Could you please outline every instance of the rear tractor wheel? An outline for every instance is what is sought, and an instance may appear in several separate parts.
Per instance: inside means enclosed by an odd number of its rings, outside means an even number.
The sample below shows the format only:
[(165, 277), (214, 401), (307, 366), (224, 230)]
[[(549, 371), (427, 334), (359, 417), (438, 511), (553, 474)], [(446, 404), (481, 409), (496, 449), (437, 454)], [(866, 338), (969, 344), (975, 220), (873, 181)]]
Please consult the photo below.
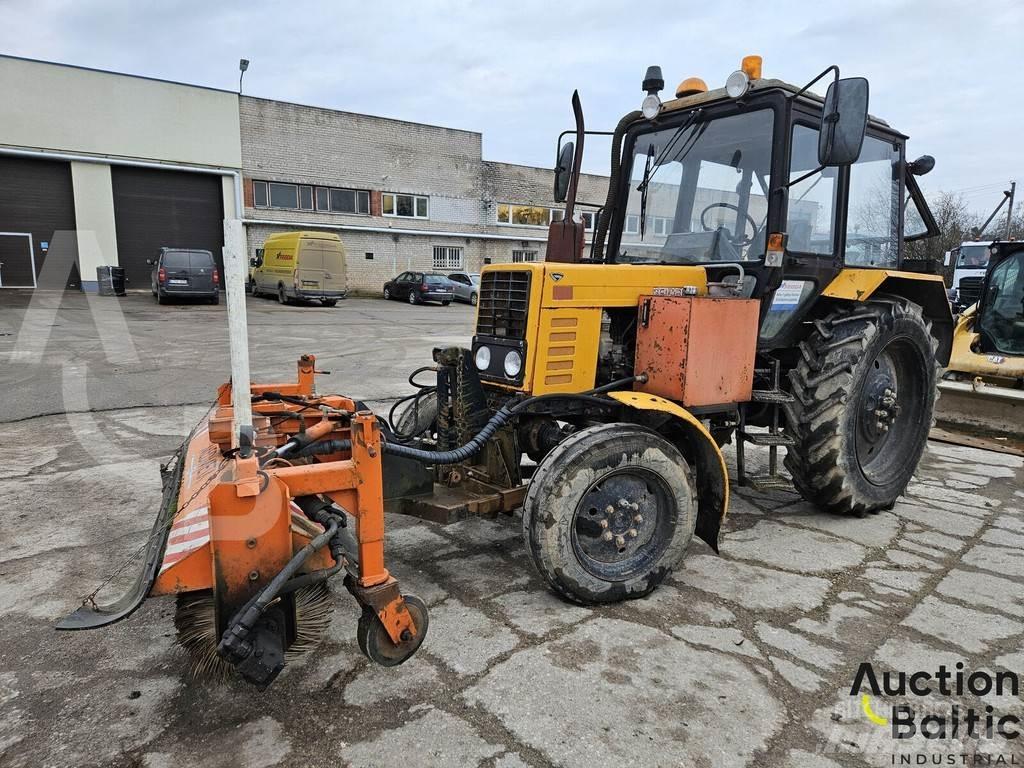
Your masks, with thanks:
[(891, 508), (907, 486), (924, 451), (933, 416), (936, 393), (936, 342), (918, 304), (895, 297), (840, 308), (815, 325), (815, 329), (801, 345), (802, 358), (790, 375), (794, 403), (796, 445), (788, 449), (785, 464), (803, 498), (830, 512), (860, 514)]
[(616, 423), (590, 427), (568, 437), (546, 455), (535, 471), (524, 503), (523, 526), (530, 553), (543, 578), (555, 592), (568, 600), (583, 604), (608, 603), (645, 596), (655, 589), (681, 561), (695, 529), (697, 505), (695, 487), (687, 461), (671, 443), (652, 431), (634, 424)]

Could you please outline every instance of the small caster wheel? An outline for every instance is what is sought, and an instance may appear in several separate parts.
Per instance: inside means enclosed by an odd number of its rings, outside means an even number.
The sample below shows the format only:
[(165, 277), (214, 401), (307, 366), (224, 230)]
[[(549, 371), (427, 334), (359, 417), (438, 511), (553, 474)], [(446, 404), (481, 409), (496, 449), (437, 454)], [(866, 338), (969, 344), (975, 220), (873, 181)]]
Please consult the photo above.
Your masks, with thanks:
[(404, 600), (417, 630), (416, 635), (396, 645), (392, 641), (386, 629), (375, 612), (368, 608), (364, 608), (357, 627), (357, 638), (360, 649), (369, 660), (386, 667), (400, 665), (410, 658), (418, 649), (424, 640), (429, 623), (428, 610), (426, 604), (419, 598), (413, 595), (405, 595)]

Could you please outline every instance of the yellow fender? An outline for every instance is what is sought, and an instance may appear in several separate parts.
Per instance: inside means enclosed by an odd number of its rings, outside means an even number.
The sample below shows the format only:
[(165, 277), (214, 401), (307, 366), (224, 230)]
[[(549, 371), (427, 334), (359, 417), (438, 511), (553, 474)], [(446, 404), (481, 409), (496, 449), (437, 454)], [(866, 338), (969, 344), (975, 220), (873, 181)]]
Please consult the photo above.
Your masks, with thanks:
[(698, 500), (698, 512), (695, 533), (718, 553), (719, 539), (721, 523), (727, 513), (729, 501), (729, 483), (727, 467), (722, 453), (703, 423), (683, 407), (669, 400), (646, 393), (630, 391), (614, 391), (606, 394), (626, 406), (636, 409), (662, 412), (676, 417), (683, 429), (695, 463)]
[(953, 319), (942, 276), (905, 271), (870, 268), (844, 268), (823, 290), (821, 296), (828, 298), (859, 302), (867, 301), (877, 293), (893, 294), (910, 300), (921, 306), (924, 317), (932, 323), (932, 332), (938, 343), (936, 357), (940, 365), (946, 366), (950, 358), (953, 335)]

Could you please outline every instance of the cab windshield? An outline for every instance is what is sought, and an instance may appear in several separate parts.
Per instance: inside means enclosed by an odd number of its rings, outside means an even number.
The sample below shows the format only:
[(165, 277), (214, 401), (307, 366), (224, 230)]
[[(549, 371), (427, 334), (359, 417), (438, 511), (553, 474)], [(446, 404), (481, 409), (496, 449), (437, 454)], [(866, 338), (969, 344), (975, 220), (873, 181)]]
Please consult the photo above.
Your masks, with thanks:
[(956, 266), (962, 268), (983, 268), (987, 267), (989, 256), (989, 247), (986, 245), (967, 245), (961, 246)]
[(764, 254), (773, 141), (774, 113), (770, 108), (708, 120), (686, 118), (677, 126), (638, 134), (630, 157), (625, 160), (629, 177), (629, 195), (622, 226), (618, 257), (619, 262), (680, 264), (761, 260)]

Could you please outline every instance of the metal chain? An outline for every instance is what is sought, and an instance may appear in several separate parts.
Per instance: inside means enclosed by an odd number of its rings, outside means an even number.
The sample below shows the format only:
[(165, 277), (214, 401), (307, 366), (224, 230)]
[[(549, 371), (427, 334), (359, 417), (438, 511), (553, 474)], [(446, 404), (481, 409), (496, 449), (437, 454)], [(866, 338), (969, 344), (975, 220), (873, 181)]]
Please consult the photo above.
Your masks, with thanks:
[[(95, 598), (100, 591), (109, 584), (129, 566), (136, 562), (146, 550), (154, 539), (164, 534), (166, 528), (162, 527), (154, 532), (130, 555), (91, 592), (85, 596), (81, 605), (91, 605), (94, 609), (98, 608)], [(191, 440), (198, 428), (209, 416), (217, 405), (216, 400), (192, 427), (188, 434), (175, 450), (167, 461), (161, 465), (163, 471), (179, 459), (185, 447)], [(206, 488), (214, 478), (218, 477), (222, 467), (228, 462), (223, 458), (216, 469), (190, 498), (183, 503), (177, 503), (175, 513), (169, 520), (170, 525), (173, 521), (174, 517)]]

